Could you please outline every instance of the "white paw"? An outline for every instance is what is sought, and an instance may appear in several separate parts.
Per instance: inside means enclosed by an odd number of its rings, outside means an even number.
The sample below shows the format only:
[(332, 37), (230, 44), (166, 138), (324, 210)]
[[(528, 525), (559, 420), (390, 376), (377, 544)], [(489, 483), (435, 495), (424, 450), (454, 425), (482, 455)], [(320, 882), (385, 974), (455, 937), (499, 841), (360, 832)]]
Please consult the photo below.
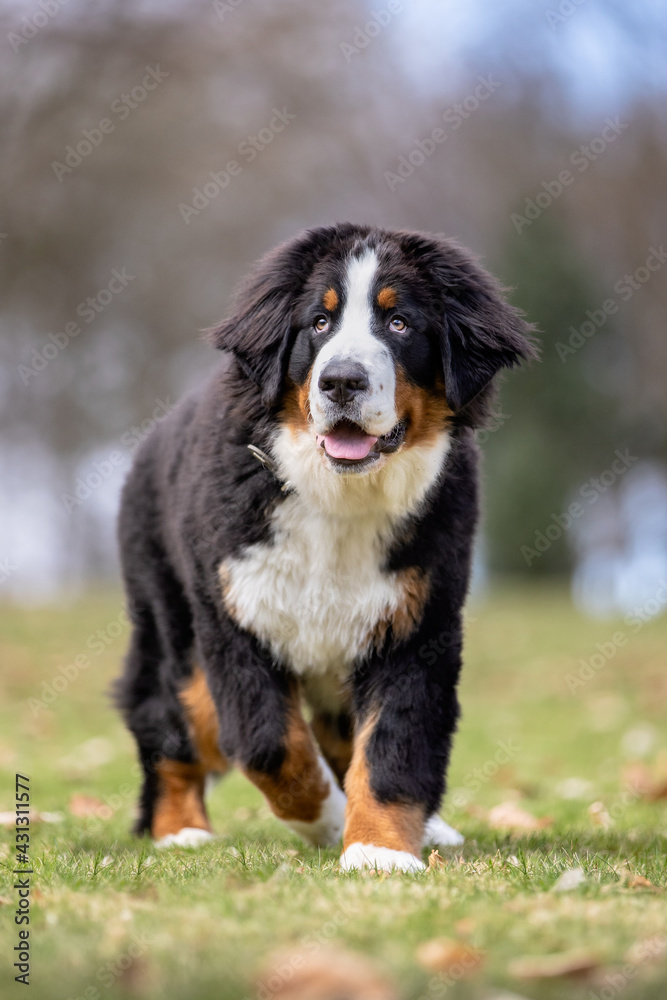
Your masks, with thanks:
[(425, 825), (423, 845), (427, 846), (440, 847), (459, 846), (464, 843), (464, 837), (457, 831), (444, 821), (438, 814), (434, 814), (428, 820)]
[(317, 820), (310, 822), (295, 820), (288, 820), (286, 824), (308, 843), (317, 846), (333, 846), (337, 844), (342, 836), (344, 826), (346, 802), (346, 796), (337, 783), (336, 779), (326, 761), (320, 757), (319, 762), (323, 775), (329, 786), (329, 794), (322, 804), (320, 815)]
[(425, 869), (426, 867), (421, 860), (411, 853), (357, 842), (349, 846), (341, 856), (340, 865), (344, 871), (368, 868), (391, 872), (396, 869), (407, 872), (417, 872)]
[(185, 827), (174, 834), (168, 834), (155, 842), (155, 847), (159, 849), (175, 846), (194, 848), (198, 847), (215, 839), (214, 835), (208, 831), (198, 828)]

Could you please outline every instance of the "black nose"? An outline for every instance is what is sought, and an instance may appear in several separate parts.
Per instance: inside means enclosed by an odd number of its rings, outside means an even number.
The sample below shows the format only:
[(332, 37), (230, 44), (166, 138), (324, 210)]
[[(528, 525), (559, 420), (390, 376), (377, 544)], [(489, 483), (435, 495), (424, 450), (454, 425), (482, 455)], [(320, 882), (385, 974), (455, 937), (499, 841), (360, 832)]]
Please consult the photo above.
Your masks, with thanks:
[(358, 394), (367, 390), (370, 384), (366, 370), (361, 364), (354, 362), (333, 360), (327, 364), (321, 373), (318, 382), (318, 386), (321, 392), (334, 402), (342, 406), (348, 403)]

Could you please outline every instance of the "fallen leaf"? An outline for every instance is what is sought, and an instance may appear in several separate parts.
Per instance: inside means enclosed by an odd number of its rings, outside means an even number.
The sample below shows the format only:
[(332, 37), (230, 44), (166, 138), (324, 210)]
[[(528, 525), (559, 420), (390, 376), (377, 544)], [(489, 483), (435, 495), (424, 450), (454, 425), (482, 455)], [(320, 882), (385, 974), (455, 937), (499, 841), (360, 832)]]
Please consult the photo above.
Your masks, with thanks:
[(100, 818), (109, 818), (105, 815), (111, 813), (110, 807), (97, 798), (91, 796), (80, 794), (73, 794), (70, 799), (68, 809), (73, 816), (82, 817), (94, 816)]
[(12, 904), (10, 903), (13, 901), (6, 897), (1, 897), (0, 895), (0, 906)]
[(585, 882), (585, 871), (581, 868), (574, 868), (572, 869), (564, 870), (552, 888), (552, 891), (559, 892), (570, 891), (578, 887)]
[(300, 951), (275, 953), (259, 973), (258, 994), (270, 987), (270, 995), (277, 1000), (351, 1000), (398, 1000), (397, 992), (385, 977), (379, 974), (375, 968), (365, 957), (346, 951), (330, 948), (313, 955), (307, 955)]
[(643, 876), (639, 874), (635, 874), (628, 878), (626, 884), (628, 888), (648, 888), (653, 889), (657, 888), (655, 885)]
[(492, 808), (488, 815), (488, 821), (491, 828), (513, 832), (525, 832), (543, 829), (553, 823), (552, 819), (547, 817), (537, 818), (522, 809), (514, 802), (504, 802)]
[(649, 790), (645, 794), (646, 799), (649, 801), (657, 801), (661, 799), (667, 798), (667, 778), (660, 781), (655, 781)]
[(118, 984), (125, 994), (140, 996), (144, 996), (151, 979), (151, 969), (146, 959), (142, 956), (137, 956), (128, 967), (122, 968), (118, 976)]
[(574, 976), (582, 976), (599, 967), (599, 961), (596, 956), (589, 952), (583, 951), (572, 951), (566, 953), (538, 956), (527, 956), (513, 961), (508, 968), (510, 975), (520, 979), (541, 979)]
[(459, 920), (455, 925), (456, 932), (462, 936), (470, 936), (476, 928), (476, 922), (470, 916)]
[(625, 767), (622, 772), (622, 783), (632, 792), (638, 796), (649, 801), (657, 801), (667, 797), (667, 777), (661, 772), (656, 774), (644, 762), (632, 762)]
[(612, 821), (610, 815), (602, 801), (596, 801), (589, 806), (587, 811), (592, 824), (607, 829), (611, 826)]
[(446, 973), (451, 971), (455, 968), (463, 970), (462, 974), (470, 972), (479, 966), (482, 960), (482, 953), (469, 945), (452, 939), (442, 938), (436, 938), (423, 943), (418, 948), (416, 954), (417, 960), (422, 967), (437, 973)]
[(446, 867), (446, 861), (439, 853), (437, 849), (431, 850), (428, 860), (428, 870), (437, 870)]
[(654, 937), (635, 942), (628, 950), (625, 955), (625, 960), (633, 965), (640, 965), (644, 963), (650, 964), (662, 960), (667, 946), (667, 938), (663, 935), (656, 935)]
[(628, 764), (621, 770), (621, 784), (625, 787), (639, 795), (644, 795), (651, 789), (653, 782), (652, 774), (646, 764), (642, 762), (637, 761)]

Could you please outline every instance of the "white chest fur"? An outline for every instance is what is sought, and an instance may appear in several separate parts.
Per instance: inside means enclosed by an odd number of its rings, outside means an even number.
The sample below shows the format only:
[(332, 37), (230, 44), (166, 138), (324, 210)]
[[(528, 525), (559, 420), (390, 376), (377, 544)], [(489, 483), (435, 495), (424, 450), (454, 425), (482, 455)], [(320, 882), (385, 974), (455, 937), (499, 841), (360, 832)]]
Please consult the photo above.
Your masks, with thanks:
[(309, 439), (295, 442), (292, 434), (290, 440), (279, 436), (274, 449), (286, 476), (298, 488), (275, 509), (272, 538), (269, 542), (253, 545), (240, 558), (227, 560), (220, 569), (226, 605), (235, 620), (271, 649), (274, 656), (300, 675), (326, 675), (343, 681), (356, 659), (369, 648), (376, 625), (394, 614), (405, 597), (400, 575), (384, 570), (387, 550), (402, 519), (422, 501), (425, 492), (441, 472), (448, 444), (446, 437), (417, 456), (417, 448), (393, 459), (399, 485), (386, 472), (380, 484), (369, 477), (341, 477), (326, 471), (326, 480), (332, 480), (335, 496), (322, 490), (322, 464)]

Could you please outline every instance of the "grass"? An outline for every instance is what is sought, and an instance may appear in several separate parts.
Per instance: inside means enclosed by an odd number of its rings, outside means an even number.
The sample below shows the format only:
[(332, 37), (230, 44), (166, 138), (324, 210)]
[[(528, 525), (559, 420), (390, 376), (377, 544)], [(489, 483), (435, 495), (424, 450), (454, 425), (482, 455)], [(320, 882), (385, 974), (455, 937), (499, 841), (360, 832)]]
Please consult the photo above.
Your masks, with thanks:
[[(665, 727), (667, 616), (642, 626), (592, 621), (575, 613), (564, 590), (508, 584), (471, 610), (461, 697), (464, 713), (455, 746), (444, 815), (467, 836), (463, 849), (443, 853), (445, 865), (418, 876), (339, 873), (336, 851), (307, 849), (272, 817), (258, 792), (236, 773), (210, 795), (211, 815), (221, 840), (201, 850), (160, 852), (129, 834), (138, 780), (132, 743), (106, 698), (106, 691), (118, 668), (127, 638), (118, 594), (94, 594), (72, 606), (46, 609), (0, 608), (0, 810), (13, 810), (14, 772), (30, 775), (33, 808), (62, 814), (61, 822), (33, 824), (32, 995), (40, 1000), (147, 998), (266, 998), (289, 977), (279, 970), (299, 955), (324, 954), (331, 945), (367, 956), (394, 985), (400, 1000), (450, 996), (488, 999), (509, 993), (530, 998), (657, 1000), (667, 992), (666, 799), (651, 801), (627, 790), (628, 776), (666, 770), (667, 734)], [(14, 943), (13, 827), (0, 830), (2, 952), (0, 970), (1, 996), (23, 995), (11, 968)], [(444, 936), (484, 961), (459, 981), (440, 977), (420, 964), (417, 954), (422, 943)], [(587, 976), (521, 979), (515, 961), (572, 952), (583, 952), (595, 967)], [(536, 817), (551, 817), (551, 825), (519, 836), (490, 828), (487, 810), (510, 800)], [(628, 639), (571, 694), (565, 680), (620, 630)], [(586, 877), (571, 891), (553, 891), (561, 873), (581, 867)], [(71, 680), (54, 681), (80, 652), (89, 655), (89, 666), (69, 670)], [(93, 796), (93, 816), (75, 816), (87, 803), (72, 796)], [(641, 942), (652, 942), (656, 960), (641, 957)], [(656, 887), (632, 888), (636, 874)], [(47, 708), (28, 700), (56, 695)], [(612, 823), (597, 811), (588, 808), (601, 801)]]

